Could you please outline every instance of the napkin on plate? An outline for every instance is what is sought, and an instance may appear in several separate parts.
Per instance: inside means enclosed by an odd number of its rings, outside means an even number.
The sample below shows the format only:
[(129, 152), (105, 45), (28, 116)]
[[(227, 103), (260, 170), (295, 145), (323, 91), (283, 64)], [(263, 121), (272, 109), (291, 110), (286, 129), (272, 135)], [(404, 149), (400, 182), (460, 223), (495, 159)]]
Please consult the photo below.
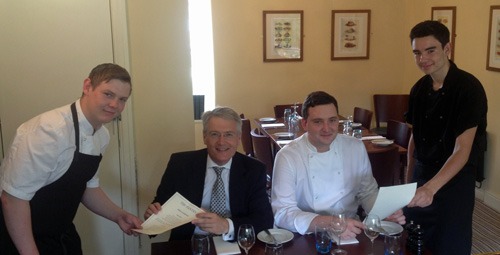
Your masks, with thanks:
[(383, 139), (386, 137), (378, 135), (373, 135), (375, 136), (366, 136), (362, 137), (361, 141), (362, 140), (370, 140), (379, 139)]
[(237, 242), (227, 242), (223, 240), (221, 236), (215, 236), (214, 235), (213, 240), (217, 255), (221, 255), (240, 254), (241, 252)]
[(294, 140), (279, 140), (276, 142), (280, 145), (285, 145), (293, 141)]
[[(348, 244), (355, 244), (360, 242), (354, 237), (347, 239), (342, 239), (341, 241), (341, 245)], [(335, 243), (338, 243), (338, 236), (334, 236), (333, 238), (335, 241)]]
[(284, 123), (272, 123), (268, 124), (261, 124), (262, 128), (280, 127), (285, 127)]

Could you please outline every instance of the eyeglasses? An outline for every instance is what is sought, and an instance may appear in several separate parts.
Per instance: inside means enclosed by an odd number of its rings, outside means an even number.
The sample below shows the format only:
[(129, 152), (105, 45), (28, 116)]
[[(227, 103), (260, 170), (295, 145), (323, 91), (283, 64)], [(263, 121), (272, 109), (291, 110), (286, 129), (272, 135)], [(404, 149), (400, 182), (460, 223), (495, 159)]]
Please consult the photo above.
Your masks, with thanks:
[(210, 139), (217, 140), (221, 138), (222, 137), (226, 140), (231, 140), (237, 138), (237, 136), (235, 132), (226, 132), (222, 133), (214, 131), (210, 131), (209, 133), (208, 131), (208, 136)]

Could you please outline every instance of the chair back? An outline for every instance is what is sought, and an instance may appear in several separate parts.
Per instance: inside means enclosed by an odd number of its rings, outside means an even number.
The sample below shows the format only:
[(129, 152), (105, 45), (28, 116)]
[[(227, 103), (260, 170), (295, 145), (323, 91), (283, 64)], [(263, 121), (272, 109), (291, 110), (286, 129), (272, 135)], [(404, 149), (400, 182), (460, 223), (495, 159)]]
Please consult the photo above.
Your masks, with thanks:
[(245, 154), (245, 155), (253, 157), (254, 156), (254, 152), (251, 134), (251, 127), (250, 120), (248, 119), (242, 118), (242, 125), (241, 142), (243, 150)]
[(369, 153), (369, 159), (371, 164), (373, 176), (377, 181), (379, 187), (387, 186), (391, 186), (397, 183), (400, 178), (400, 158), (397, 146), (390, 145), (389, 149), (374, 153)]
[(354, 109), (353, 120), (354, 122), (361, 123), (361, 125), (365, 128), (369, 130), (371, 129), (371, 124), (373, 113), (372, 111), (358, 107), (355, 107)]
[[(274, 108), (275, 118), (283, 118), (284, 116), (284, 110), (288, 108), (293, 110), (292, 106), (294, 106), (294, 104), (285, 104), (281, 105), (275, 105)], [(302, 105), (301, 103), (297, 103), (299, 104), (295, 104), (298, 106), (297, 110), (297, 114), (302, 115)]]
[(387, 121), (387, 138), (393, 140), (398, 145), (402, 147), (407, 149), (408, 147), (409, 140), (411, 135), (411, 129), (406, 123), (399, 121), (391, 119)]
[(265, 135), (260, 134), (258, 128), (256, 128), (251, 131), (252, 142), (253, 140), (254, 154), (255, 158), (256, 158), (265, 164), (267, 173), (269, 176), (273, 176), (272, 175), (273, 166), (274, 162), (272, 154), (271, 141), (269, 137)]
[(380, 128), (380, 122), (386, 122), (391, 119), (396, 120), (401, 122), (405, 122), (404, 114), (408, 111), (409, 95), (407, 94), (376, 94), (373, 96), (374, 100), (374, 106), (376, 125), (377, 128)]

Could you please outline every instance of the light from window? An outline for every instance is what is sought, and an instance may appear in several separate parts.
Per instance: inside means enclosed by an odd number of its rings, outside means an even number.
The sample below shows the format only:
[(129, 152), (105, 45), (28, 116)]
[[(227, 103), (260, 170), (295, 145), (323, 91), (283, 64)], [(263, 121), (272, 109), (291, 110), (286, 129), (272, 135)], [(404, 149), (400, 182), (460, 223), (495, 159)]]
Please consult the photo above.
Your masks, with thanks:
[(215, 107), (215, 98), (214, 65), (213, 46), (212, 23), (211, 4), (211, 0), (189, 0), (189, 24), (190, 36), (191, 58), (191, 71), (193, 91), (193, 95), (204, 95), (204, 106), (205, 110), (212, 109)]

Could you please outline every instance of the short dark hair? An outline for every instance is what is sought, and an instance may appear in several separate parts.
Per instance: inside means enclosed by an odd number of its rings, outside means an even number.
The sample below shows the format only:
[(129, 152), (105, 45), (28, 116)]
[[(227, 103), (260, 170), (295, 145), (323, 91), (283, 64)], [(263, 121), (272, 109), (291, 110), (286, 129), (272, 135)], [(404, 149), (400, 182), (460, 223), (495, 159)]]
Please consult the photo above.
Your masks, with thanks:
[(415, 38), (419, 38), (429, 36), (434, 36), (441, 44), (443, 48), (450, 40), (450, 33), (447, 27), (443, 24), (438, 21), (428, 20), (421, 22), (414, 26), (411, 30), (410, 35), (410, 39), (412, 43)]
[(309, 108), (319, 105), (333, 104), (337, 111), (337, 115), (339, 110), (337, 101), (334, 97), (327, 93), (323, 91), (317, 91), (310, 93), (306, 98), (303, 104), (302, 111), (302, 118), (307, 119), (309, 114), (308, 111)]
[(108, 82), (113, 79), (116, 79), (129, 84), (132, 86), (131, 79), (130, 75), (126, 69), (116, 64), (110, 63), (105, 63), (97, 66), (93, 68), (89, 74), (88, 78), (90, 79), (93, 90), (102, 82)]

